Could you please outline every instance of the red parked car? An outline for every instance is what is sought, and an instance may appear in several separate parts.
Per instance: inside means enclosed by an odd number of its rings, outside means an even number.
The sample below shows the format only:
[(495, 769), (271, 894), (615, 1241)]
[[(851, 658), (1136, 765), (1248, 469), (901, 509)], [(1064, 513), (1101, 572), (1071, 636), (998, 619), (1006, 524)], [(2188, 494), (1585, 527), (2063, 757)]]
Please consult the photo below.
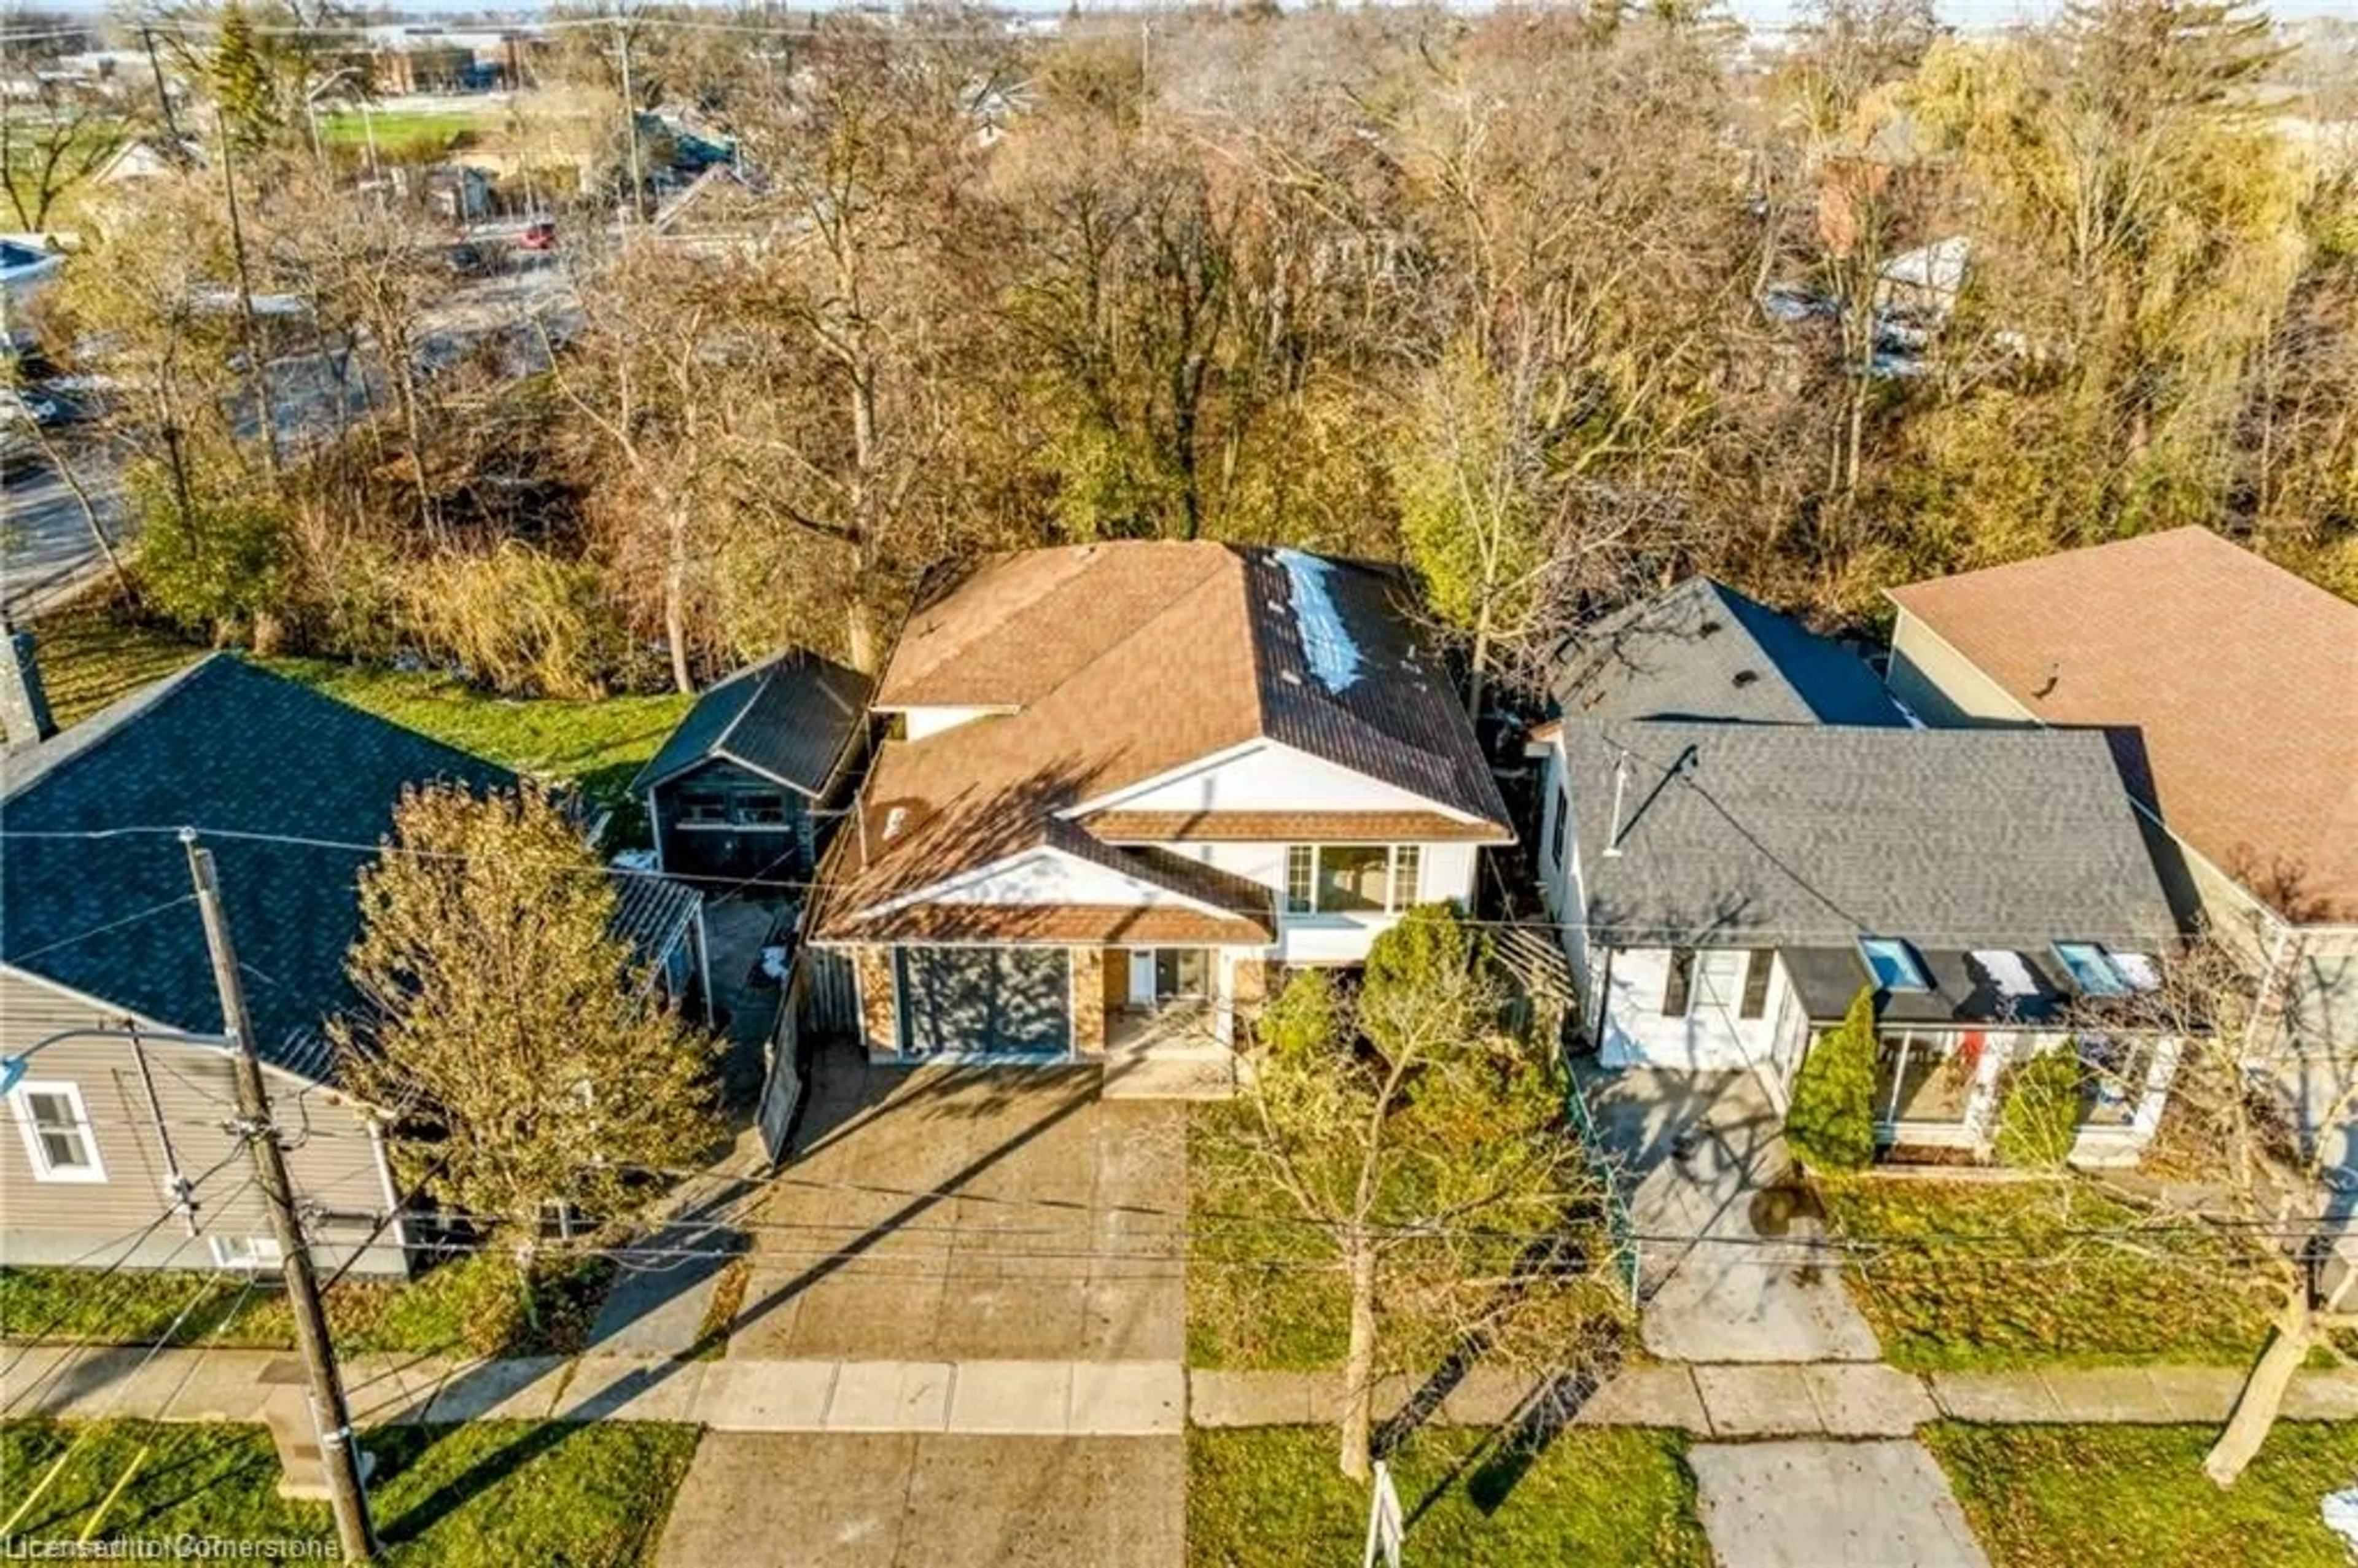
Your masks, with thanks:
[(557, 239), (556, 224), (550, 220), (536, 220), (526, 225), (518, 243), (523, 249), (536, 251), (546, 251), (555, 249)]

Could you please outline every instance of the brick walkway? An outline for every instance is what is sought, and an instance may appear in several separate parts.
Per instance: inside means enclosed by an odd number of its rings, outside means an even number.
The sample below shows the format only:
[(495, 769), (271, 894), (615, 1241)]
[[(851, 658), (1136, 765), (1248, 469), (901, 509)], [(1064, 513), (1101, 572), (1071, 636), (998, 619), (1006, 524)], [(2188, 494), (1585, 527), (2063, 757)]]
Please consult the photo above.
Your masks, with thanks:
[[(741, 1432), (897, 1432), (1063, 1436), (1165, 1435), (1184, 1428), (1323, 1424), (1339, 1409), (1341, 1377), (1332, 1373), (1187, 1371), (1176, 1362), (694, 1360), (596, 1355), (478, 1362), (362, 1355), (344, 1362), (356, 1418), (367, 1423), (510, 1419), (676, 1421)], [(2243, 1379), (2236, 1368), (2166, 1367), (1910, 1375), (1877, 1363), (1661, 1365), (1628, 1368), (1596, 1390), (1548, 1390), (1486, 1368), (1422, 1399), (1438, 1425), (1499, 1426), (1547, 1397), (1574, 1409), (1574, 1424), (1672, 1427), (1707, 1438), (1902, 1436), (1942, 1417), (1985, 1422), (2165, 1424), (2223, 1420)], [(153, 1419), (254, 1421), (290, 1368), (283, 1352), (7, 1347), (0, 1353), (0, 1411), (86, 1419), (118, 1414)], [(2285, 1400), (2288, 1419), (2358, 1422), (2358, 1369), (2301, 1372)], [(1378, 1410), (1399, 1410), (1417, 1391), (1403, 1380), (1379, 1389)]]

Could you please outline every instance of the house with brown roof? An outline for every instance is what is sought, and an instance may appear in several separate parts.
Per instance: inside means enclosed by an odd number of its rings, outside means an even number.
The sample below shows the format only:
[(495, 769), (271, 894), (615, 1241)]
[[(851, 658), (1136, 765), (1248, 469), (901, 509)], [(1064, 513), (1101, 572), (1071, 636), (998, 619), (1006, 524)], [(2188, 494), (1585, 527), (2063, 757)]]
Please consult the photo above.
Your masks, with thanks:
[(2102, 730), (2111, 741), (2180, 919), (2220, 932), (2252, 954), (2266, 999), (2294, 1037), (2318, 1043), (2358, 1041), (2358, 607), (2200, 527), (2187, 527), (1899, 588), (1888, 687), (1911, 711), (1931, 725), (2022, 725)]
[(890, 724), (851, 817), (829, 848), (805, 925), (812, 946), (849, 959), (866, 1048), (878, 1059), (1053, 1059), (1135, 1053), (1203, 1061), (1225, 1075), (1238, 1013), (1265, 997), (1279, 967), (1358, 963), (1377, 935), (1416, 902), (1472, 899), (1480, 847), (1512, 839), (1509, 816), (1440, 659), (1419, 643), (1401, 610), (1403, 585), (1390, 571), (1294, 552), (1206, 542), (1126, 541), (997, 557), (920, 607), (906, 627), (871, 701)]

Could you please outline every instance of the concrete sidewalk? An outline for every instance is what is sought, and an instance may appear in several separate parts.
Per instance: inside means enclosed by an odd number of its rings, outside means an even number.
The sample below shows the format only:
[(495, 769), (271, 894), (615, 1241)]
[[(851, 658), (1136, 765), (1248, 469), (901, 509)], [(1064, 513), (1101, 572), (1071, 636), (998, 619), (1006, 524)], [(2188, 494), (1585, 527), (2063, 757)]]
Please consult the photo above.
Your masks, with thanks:
[[(739, 1432), (892, 1432), (1051, 1436), (1164, 1435), (1184, 1428), (1319, 1424), (1335, 1418), (1343, 1391), (1339, 1373), (1188, 1370), (1174, 1361), (684, 1360), (594, 1354), (468, 1362), (427, 1357), (352, 1356), (344, 1363), (355, 1418), (367, 1423), (505, 1419), (677, 1421)], [(1436, 1424), (1489, 1427), (1511, 1422), (1540, 1398), (1562, 1400), (1576, 1425), (1674, 1427), (1708, 1438), (1899, 1437), (1942, 1417), (1979, 1422), (2169, 1424), (2223, 1420), (2243, 1381), (2234, 1368), (2159, 1367), (1910, 1375), (1877, 1363), (1652, 1365), (1628, 1368), (1585, 1397), (1499, 1369), (1477, 1368), (1445, 1390), (1426, 1390)], [(93, 1419), (113, 1415), (182, 1421), (259, 1421), (270, 1367), (290, 1359), (284, 1352), (7, 1346), (0, 1355), (0, 1413)], [(2293, 1420), (2358, 1421), (2358, 1369), (2299, 1373), (2283, 1413)], [(1407, 1379), (1388, 1379), (1377, 1391), (1379, 1413), (1401, 1409), (1418, 1390)]]
[[(948, 1433), (978, 1435), (1163, 1436), (1184, 1429), (1185, 1372), (1176, 1362), (686, 1361), (655, 1357), (589, 1355), (461, 1362), (435, 1357), (350, 1357), (343, 1363), (354, 1419), (367, 1424), (505, 1420), (616, 1420), (688, 1422), (724, 1431)], [(32, 1349), (0, 1379), (6, 1416), (42, 1413), (70, 1420), (124, 1416), (179, 1421), (259, 1421), (272, 1385), (265, 1372), (292, 1357), (272, 1351), (102, 1351), (77, 1356), (70, 1349)]]

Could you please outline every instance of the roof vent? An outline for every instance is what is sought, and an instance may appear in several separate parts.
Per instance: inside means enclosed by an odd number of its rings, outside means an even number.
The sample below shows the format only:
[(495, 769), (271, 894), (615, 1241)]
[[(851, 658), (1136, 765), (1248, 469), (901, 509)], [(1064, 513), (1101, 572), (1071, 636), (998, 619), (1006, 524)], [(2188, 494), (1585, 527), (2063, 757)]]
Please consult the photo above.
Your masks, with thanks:
[(1758, 672), (1749, 668), (1737, 671), (1732, 678), (1732, 684), (1738, 688), (1746, 687), (1757, 683), (1760, 677)]
[(1280, 678), (1290, 685), (1298, 686), (1303, 684), (1303, 677), (1299, 672), (1289, 668), (1280, 671)]
[(882, 837), (890, 843), (907, 827), (908, 811), (905, 806), (896, 805), (889, 808), (882, 830)]
[(1724, 622), (1712, 619), (1705, 619), (1699, 624), (1698, 636), (1708, 637), (1724, 629)]

